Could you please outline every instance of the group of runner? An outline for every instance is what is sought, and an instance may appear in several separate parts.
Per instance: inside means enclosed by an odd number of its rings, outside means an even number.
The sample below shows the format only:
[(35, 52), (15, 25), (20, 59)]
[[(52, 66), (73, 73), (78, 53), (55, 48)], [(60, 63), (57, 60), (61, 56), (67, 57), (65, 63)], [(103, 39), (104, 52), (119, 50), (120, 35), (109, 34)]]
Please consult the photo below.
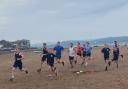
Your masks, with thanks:
[[(64, 47), (60, 45), (62, 44), (59, 41), (56, 46), (52, 49), (48, 48), (46, 43), (43, 43), (43, 47), (41, 55), (41, 65), (39, 69), (36, 71), (40, 73), (42, 69), (42, 66), (44, 63), (46, 61), (49, 67), (49, 75), (47, 76), (51, 77), (55, 75), (57, 78), (57, 69), (54, 64), (56, 64), (61, 63), (64, 67), (65, 63), (64, 60), (61, 59), (63, 50), (64, 50)], [(87, 65), (88, 67), (88, 60), (91, 60), (92, 58), (92, 49), (93, 49), (90, 43), (89, 42), (85, 42), (87, 43), (82, 45), (81, 44), (79, 41), (76, 46), (72, 43), (71, 42), (68, 48), (68, 51), (69, 61), (71, 68), (74, 68), (74, 65), (77, 64), (77, 60), (80, 59), (82, 60), (81, 65), (86, 67)], [(109, 66), (111, 66), (111, 63), (114, 62), (116, 63), (118, 69), (118, 61), (120, 54), (119, 45), (117, 41), (115, 41), (113, 46), (112, 48), (108, 45), (106, 43), (101, 51), (103, 53), (106, 66), (105, 64), (105, 71), (107, 71)], [(24, 60), (24, 56), (21, 52), (19, 48), (16, 48), (15, 53), (15, 59), (14, 64), (12, 70), (12, 75), (10, 79), (12, 82), (15, 78), (15, 70), (18, 68), (22, 71), (26, 73), (27, 75), (28, 73), (28, 69), (27, 71), (24, 67), (23, 69), (22, 62), (23, 58)], [(113, 57), (111, 60), (110, 57), (111, 53), (113, 56)], [(122, 55), (121, 55), (122, 57), (124, 56)]]
[[(111, 63), (114, 62), (116, 63), (118, 69), (118, 62), (119, 56), (121, 56), (123, 59), (123, 55), (120, 55), (120, 54), (119, 45), (117, 41), (115, 41), (113, 46), (112, 49), (106, 44), (105, 44), (103, 49), (101, 51), (104, 55), (104, 59), (106, 64), (105, 71), (107, 71), (109, 66), (111, 66)], [(113, 58), (111, 59), (110, 60), (110, 55), (113, 54)]]
[(77, 59), (82, 59), (82, 61), (81, 65), (87, 66), (88, 63), (87, 62), (90, 58), (91, 60), (91, 56), (92, 48), (89, 42), (85, 42), (87, 43), (85, 45), (84, 43), (82, 47), (81, 44), (78, 42), (76, 47), (74, 47), (73, 43), (71, 43), (69, 48), (68, 51), (69, 55), (69, 59), (71, 67), (71, 68), (75, 67), (73, 65), (73, 61), (76, 65), (77, 61)]

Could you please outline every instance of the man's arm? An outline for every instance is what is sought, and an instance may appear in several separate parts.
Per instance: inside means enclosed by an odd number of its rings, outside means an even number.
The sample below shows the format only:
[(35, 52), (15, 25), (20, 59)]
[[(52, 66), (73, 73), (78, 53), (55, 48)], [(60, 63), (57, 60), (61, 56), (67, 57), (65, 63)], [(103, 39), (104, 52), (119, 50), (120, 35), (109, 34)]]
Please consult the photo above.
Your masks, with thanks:
[(24, 56), (20, 51), (19, 55), (23, 57), (21, 58), (24, 59)]

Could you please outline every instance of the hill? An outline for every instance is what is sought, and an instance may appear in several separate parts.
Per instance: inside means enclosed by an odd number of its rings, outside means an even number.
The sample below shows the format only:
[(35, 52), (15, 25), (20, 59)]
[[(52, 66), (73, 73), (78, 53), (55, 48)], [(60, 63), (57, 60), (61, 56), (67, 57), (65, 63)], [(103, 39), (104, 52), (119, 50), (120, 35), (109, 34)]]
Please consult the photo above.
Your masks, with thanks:
[[(118, 41), (120, 43), (124, 43), (124, 44), (128, 42), (128, 36), (123, 36), (119, 37), (112, 37), (102, 38), (100, 39), (90, 40), (90, 43), (93, 45), (102, 45), (106, 43), (108, 44), (112, 44), (114, 41)], [(83, 44), (87, 41), (81, 40), (70, 40), (68, 41), (63, 41), (61, 44), (65, 47), (67, 47), (71, 42), (75, 44), (78, 42), (81, 42), (79, 43)], [(42, 44), (34, 44), (36, 45), (32, 45), (32, 47), (35, 46), (33, 47), (38, 47), (38, 48), (42, 47)], [(50, 47), (50, 48), (55, 46), (55, 43), (51, 44), (47, 46)]]

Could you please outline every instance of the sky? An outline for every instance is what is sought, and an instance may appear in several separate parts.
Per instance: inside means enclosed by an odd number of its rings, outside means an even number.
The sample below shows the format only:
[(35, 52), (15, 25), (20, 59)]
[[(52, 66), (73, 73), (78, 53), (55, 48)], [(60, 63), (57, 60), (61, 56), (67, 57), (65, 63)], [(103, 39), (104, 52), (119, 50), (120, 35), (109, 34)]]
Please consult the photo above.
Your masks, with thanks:
[(8, 40), (12, 41), (22, 39), (27, 39), (31, 40), (32, 43), (49, 42), (63, 41), (70, 40), (85, 40), (101, 38), (108, 37), (124, 36), (128, 36), (128, 0), (0, 0), (0, 40), (5, 39), (3, 40)]

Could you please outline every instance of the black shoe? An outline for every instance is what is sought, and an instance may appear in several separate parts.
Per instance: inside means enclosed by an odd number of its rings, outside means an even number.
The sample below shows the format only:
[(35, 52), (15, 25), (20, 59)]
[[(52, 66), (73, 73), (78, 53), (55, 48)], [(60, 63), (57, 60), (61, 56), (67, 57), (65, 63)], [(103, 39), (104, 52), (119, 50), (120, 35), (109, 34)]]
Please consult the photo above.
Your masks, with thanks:
[(63, 67), (65, 64), (63, 61), (62, 63)]
[(108, 68), (106, 66), (105, 71), (108, 71)]
[(125, 55), (120, 55), (123, 60), (124, 56)]
[(41, 69), (38, 69), (37, 72), (40, 73), (41, 71)]
[(11, 83), (13, 80), (14, 82), (14, 78), (10, 78)]
[(28, 71), (26, 69), (25, 73), (28, 74)]
[(82, 67), (84, 64), (84, 62), (82, 62), (81, 65)]

